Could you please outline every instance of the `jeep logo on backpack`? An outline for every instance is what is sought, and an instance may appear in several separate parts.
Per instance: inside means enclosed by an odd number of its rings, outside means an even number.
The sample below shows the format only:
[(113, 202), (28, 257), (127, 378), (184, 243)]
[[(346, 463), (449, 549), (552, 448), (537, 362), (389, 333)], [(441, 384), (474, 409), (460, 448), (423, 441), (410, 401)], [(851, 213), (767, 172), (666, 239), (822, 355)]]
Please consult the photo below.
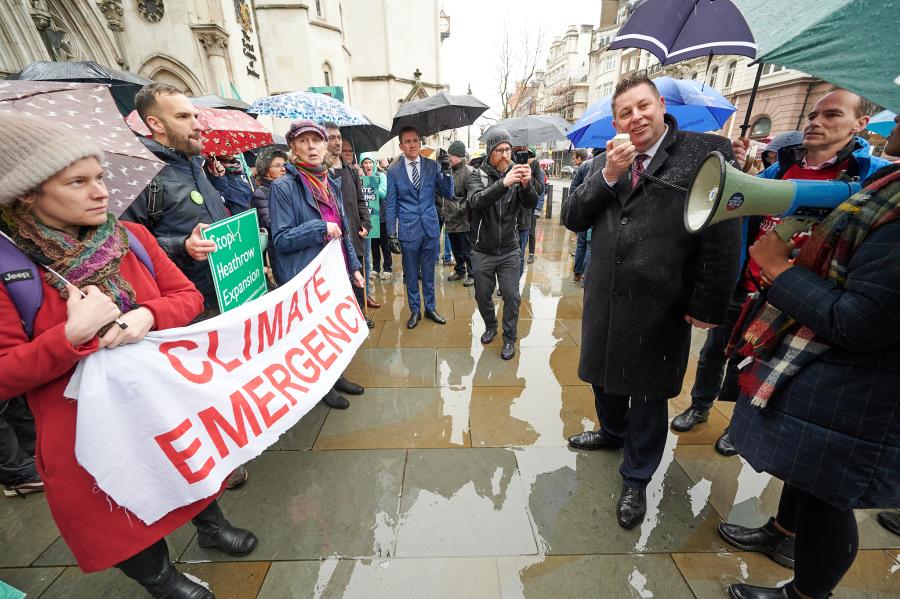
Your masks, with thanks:
[(8, 285), (15, 282), (31, 280), (35, 277), (33, 273), (30, 269), (24, 269), (20, 270), (17, 270), (4, 273), (0, 275), (0, 279), (4, 284)]

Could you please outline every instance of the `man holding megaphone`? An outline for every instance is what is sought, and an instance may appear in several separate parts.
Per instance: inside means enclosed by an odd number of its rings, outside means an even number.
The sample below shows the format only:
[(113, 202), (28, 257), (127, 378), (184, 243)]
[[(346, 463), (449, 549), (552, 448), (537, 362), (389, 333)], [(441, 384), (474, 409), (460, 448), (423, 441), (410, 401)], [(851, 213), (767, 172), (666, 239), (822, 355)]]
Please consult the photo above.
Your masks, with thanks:
[(688, 361), (691, 327), (710, 328), (724, 321), (739, 265), (740, 233), (737, 220), (714, 225), (695, 235), (684, 229), (685, 187), (707, 154), (715, 150), (732, 158), (729, 140), (718, 136), (680, 131), (653, 82), (643, 77), (620, 82), (612, 98), (615, 128), (630, 138), (617, 145), (610, 142), (605, 153), (594, 159), (583, 184), (572, 192), (561, 213), (566, 227), (577, 232), (592, 228), (591, 258), (586, 279), (579, 378), (592, 384), (601, 429), (572, 436), (568, 443), (575, 448), (591, 450), (625, 448), (622, 466), (623, 487), (617, 506), (617, 523), (629, 529), (642, 522), (646, 511), (646, 487), (660, 463), (665, 446), (668, 422), (667, 399), (679, 395)]

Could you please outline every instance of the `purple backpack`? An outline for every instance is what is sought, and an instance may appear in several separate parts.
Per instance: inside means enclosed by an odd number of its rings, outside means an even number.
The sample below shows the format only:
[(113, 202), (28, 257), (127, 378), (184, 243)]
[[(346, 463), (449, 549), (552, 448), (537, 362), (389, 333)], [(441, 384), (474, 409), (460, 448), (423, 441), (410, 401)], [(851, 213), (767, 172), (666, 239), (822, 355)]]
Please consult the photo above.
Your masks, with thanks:
[[(0, 235), (0, 278), (18, 312), (27, 336), (32, 339), (34, 332), (34, 320), (43, 300), (42, 279), (37, 265), (17, 247)], [(155, 278), (155, 271), (147, 251), (138, 239), (126, 228), (129, 241), (129, 248)]]

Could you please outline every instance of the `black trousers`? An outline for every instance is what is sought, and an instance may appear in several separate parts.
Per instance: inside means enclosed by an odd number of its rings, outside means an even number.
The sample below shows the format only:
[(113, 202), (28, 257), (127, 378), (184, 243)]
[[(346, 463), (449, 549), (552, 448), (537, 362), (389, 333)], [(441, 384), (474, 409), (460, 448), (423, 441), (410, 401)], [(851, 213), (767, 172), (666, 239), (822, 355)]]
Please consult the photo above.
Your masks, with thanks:
[(389, 248), (387, 234), (386, 235), (385, 223), (381, 223), (381, 237), (372, 239), (371, 248), (372, 246), (372, 271), (377, 272), (382, 272), (382, 262), (384, 272), (392, 272), (392, 268), (393, 258)]
[(706, 340), (700, 354), (694, 383), (691, 393), (693, 407), (706, 410), (711, 408), (716, 397), (721, 401), (736, 402), (740, 391), (738, 379), (739, 375), (737, 366), (744, 358), (737, 355), (726, 361), (724, 354), (733, 329), (740, 315), (742, 306), (749, 293), (742, 288), (737, 288), (734, 293), (728, 309), (725, 322), (721, 325), (708, 331)]
[(620, 473), (626, 486), (641, 489), (646, 487), (660, 463), (666, 443), (668, 425), (667, 398), (660, 395), (638, 395), (628, 396), (605, 393), (601, 387), (592, 384), (595, 400), (595, 406), (601, 425), (601, 431), (607, 436), (624, 444), (623, 462), (620, 467)]
[(34, 460), (36, 436), (34, 420), (30, 410), (24, 397), (17, 397), (7, 401), (0, 401), (0, 484), (12, 485), (38, 477)]
[(472, 275), (471, 249), (470, 236), (469, 232), (452, 232), (448, 233), (452, 251), (456, 262), (454, 271), (461, 276)]
[(540, 216), (534, 215), (531, 220), (530, 231), (528, 241), (528, 253), (533, 256), (535, 252), (536, 234), (536, 224)]
[(814, 496), (785, 483), (782, 491), (776, 520), (784, 528), (795, 533), (795, 565), (793, 585), (796, 591), (816, 599), (828, 597), (854, 562), (859, 546), (857, 523), (852, 509), (841, 510)]
[(484, 321), (487, 330), (497, 330), (498, 326), (493, 298), (494, 289), (498, 283), (503, 302), (503, 339), (505, 343), (515, 343), (517, 336), (517, 327), (521, 297), (518, 286), (520, 252), (515, 250), (499, 256), (475, 250), (472, 254), (472, 263), (474, 268), (475, 296), (479, 311)]

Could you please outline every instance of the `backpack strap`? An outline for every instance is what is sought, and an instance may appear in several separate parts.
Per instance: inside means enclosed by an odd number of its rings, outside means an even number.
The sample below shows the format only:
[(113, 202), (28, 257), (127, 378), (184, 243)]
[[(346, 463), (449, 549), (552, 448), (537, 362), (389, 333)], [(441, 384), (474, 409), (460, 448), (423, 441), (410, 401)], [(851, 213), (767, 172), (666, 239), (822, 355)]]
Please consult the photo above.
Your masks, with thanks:
[(153, 230), (155, 226), (160, 220), (164, 213), (163, 209), (164, 201), (164, 188), (161, 182), (158, 173), (147, 186), (147, 202), (148, 224), (150, 229)]
[[(43, 282), (38, 266), (15, 245), (4, 237), (0, 236), (0, 279), (6, 288), (9, 296), (21, 319), (26, 335), (32, 339), (34, 334), (34, 322), (43, 300)], [(133, 233), (125, 227), (129, 242), (129, 248), (155, 279), (155, 270), (146, 249)]]
[(135, 235), (125, 226), (126, 233), (129, 241), (129, 248), (146, 268), (155, 279), (156, 275), (154, 267), (146, 249)]
[(0, 236), (0, 279), (6, 288), (9, 296), (19, 315), (28, 338), (33, 338), (34, 328), (34, 320), (43, 300), (43, 293), (42, 280), (38, 268), (30, 258), (11, 242), (4, 237)]

